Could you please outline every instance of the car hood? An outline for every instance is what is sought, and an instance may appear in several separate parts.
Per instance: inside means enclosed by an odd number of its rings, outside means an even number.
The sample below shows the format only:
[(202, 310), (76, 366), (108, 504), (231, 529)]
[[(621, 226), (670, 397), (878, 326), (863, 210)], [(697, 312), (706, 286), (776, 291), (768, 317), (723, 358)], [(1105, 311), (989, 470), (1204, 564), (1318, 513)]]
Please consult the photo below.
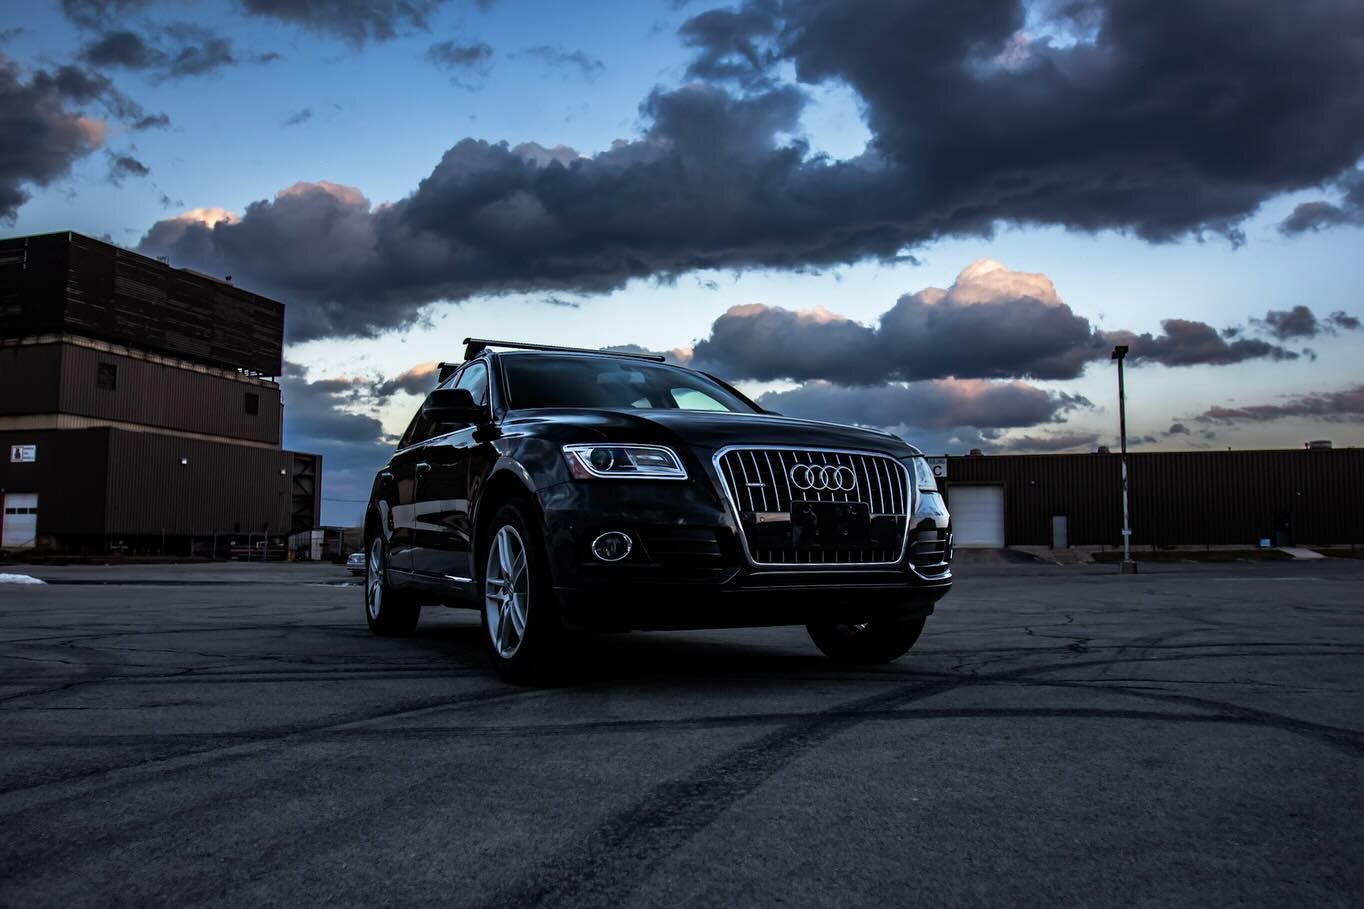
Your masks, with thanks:
[(851, 449), (882, 453), (897, 457), (913, 454), (917, 451), (899, 438), (878, 432), (841, 425), (772, 415), (680, 410), (634, 410), (554, 408), (518, 411), (511, 415), (509, 425), (552, 424), (562, 434), (577, 436), (574, 441), (646, 442), (664, 444), (679, 442), (694, 447), (718, 449), (728, 445), (761, 445)]

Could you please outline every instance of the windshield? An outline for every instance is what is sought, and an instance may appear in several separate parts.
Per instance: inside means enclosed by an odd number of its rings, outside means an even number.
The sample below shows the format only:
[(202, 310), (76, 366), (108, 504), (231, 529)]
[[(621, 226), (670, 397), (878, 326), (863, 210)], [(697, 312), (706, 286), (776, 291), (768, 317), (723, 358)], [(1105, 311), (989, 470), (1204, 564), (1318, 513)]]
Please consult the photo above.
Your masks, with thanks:
[(754, 408), (733, 393), (708, 378), (685, 370), (646, 361), (633, 361), (591, 356), (533, 356), (511, 355), (501, 358), (510, 406), (516, 408), (567, 407), (629, 409), (674, 409), (753, 413)]

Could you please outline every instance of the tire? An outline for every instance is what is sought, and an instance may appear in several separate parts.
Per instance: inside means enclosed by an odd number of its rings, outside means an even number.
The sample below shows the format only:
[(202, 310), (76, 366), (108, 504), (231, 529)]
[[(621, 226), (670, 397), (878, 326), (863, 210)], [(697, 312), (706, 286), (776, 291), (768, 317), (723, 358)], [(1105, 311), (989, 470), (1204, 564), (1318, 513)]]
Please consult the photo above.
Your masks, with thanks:
[(365, 575), (365, 616), (371, 634), (382, 636), (408, 636), (416, 629), (421, 609), (407, 594), (393, 588), (387, 574), (387, 551), (386, 542), (381, 534), (375, 536), (370, 544)]
[(506, 681), (523, 686), (553, 682), (565, 668), (571, 636), (562, 627), (542, 536), (534, 530), (530, 508), (516, 502), (501, 506), (490, 521), (484, 541), (480, 545), (479, 586), (483, 591), (482, 626), (484, 642), (495, 671)]
[(861, 625), (829, 623), (807, 625), (807, 630), (815, 645), (828, 657), (838, 662), (867, 664), (890, 662), (907, 653), (916, 643), (922, 632), (926, 616), (907, 620), (875, 620)]

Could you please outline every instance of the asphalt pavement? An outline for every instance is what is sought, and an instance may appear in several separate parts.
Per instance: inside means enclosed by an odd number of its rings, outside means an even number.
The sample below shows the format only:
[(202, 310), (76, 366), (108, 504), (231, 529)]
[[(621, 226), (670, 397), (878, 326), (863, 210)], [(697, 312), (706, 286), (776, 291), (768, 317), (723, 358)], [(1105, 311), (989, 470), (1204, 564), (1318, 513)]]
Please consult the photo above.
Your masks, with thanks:
[(911, 654), (887, 667), (848, 667), (825, 661), (799, 628), (612, 636), (593, 640), (565, 685), (536, 691), (505, 686), (486, 670), (473, 613), (428, 609), (414, 638), (372, 639), (363, 622), (360, 588), (335, 566), (132, 566), (17, 569), (53, 583), (0, 590), (0, 904), (13, 907), (135, 905), (770, 906), (1001, 905), (1360, 905), (1364, 893), (1364, 561), (1150, 565), (1129, 577), (1110, 566), (968, 565)]

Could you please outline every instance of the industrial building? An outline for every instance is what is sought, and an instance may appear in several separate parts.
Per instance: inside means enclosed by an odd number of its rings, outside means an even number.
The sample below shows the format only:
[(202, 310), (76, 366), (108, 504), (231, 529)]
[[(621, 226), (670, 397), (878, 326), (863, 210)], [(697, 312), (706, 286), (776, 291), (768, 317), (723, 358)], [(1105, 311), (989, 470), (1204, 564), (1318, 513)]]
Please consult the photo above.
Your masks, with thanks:
[(281, 443), (282, 410), (278, 377), (282, 371), (284, 305), (230, 284), (71, 232), (0, 240), (0, 449), (9, 455), (0, 463), (0, 487), (4, 508), (0, 549), (84, 553), (118, 552), (218, 556), (270, 551), (263, 543), (316, 527), (320, 509), (321, 456), (283, 450)]
[[(1131, 540), (1134, 546), (1177, 547), (1240, 545), (1253, 547), (1268, 539), (1273, 546), (1364, 544), (1364, 450), (1316, 447), (1294, 450), (1195, 451), (1128, 454)], [(936, 459), (958, 546), (990, 548), (1009, 546), (1121, 546), (1122, 512), (1120, 454), (957, 455)]]

